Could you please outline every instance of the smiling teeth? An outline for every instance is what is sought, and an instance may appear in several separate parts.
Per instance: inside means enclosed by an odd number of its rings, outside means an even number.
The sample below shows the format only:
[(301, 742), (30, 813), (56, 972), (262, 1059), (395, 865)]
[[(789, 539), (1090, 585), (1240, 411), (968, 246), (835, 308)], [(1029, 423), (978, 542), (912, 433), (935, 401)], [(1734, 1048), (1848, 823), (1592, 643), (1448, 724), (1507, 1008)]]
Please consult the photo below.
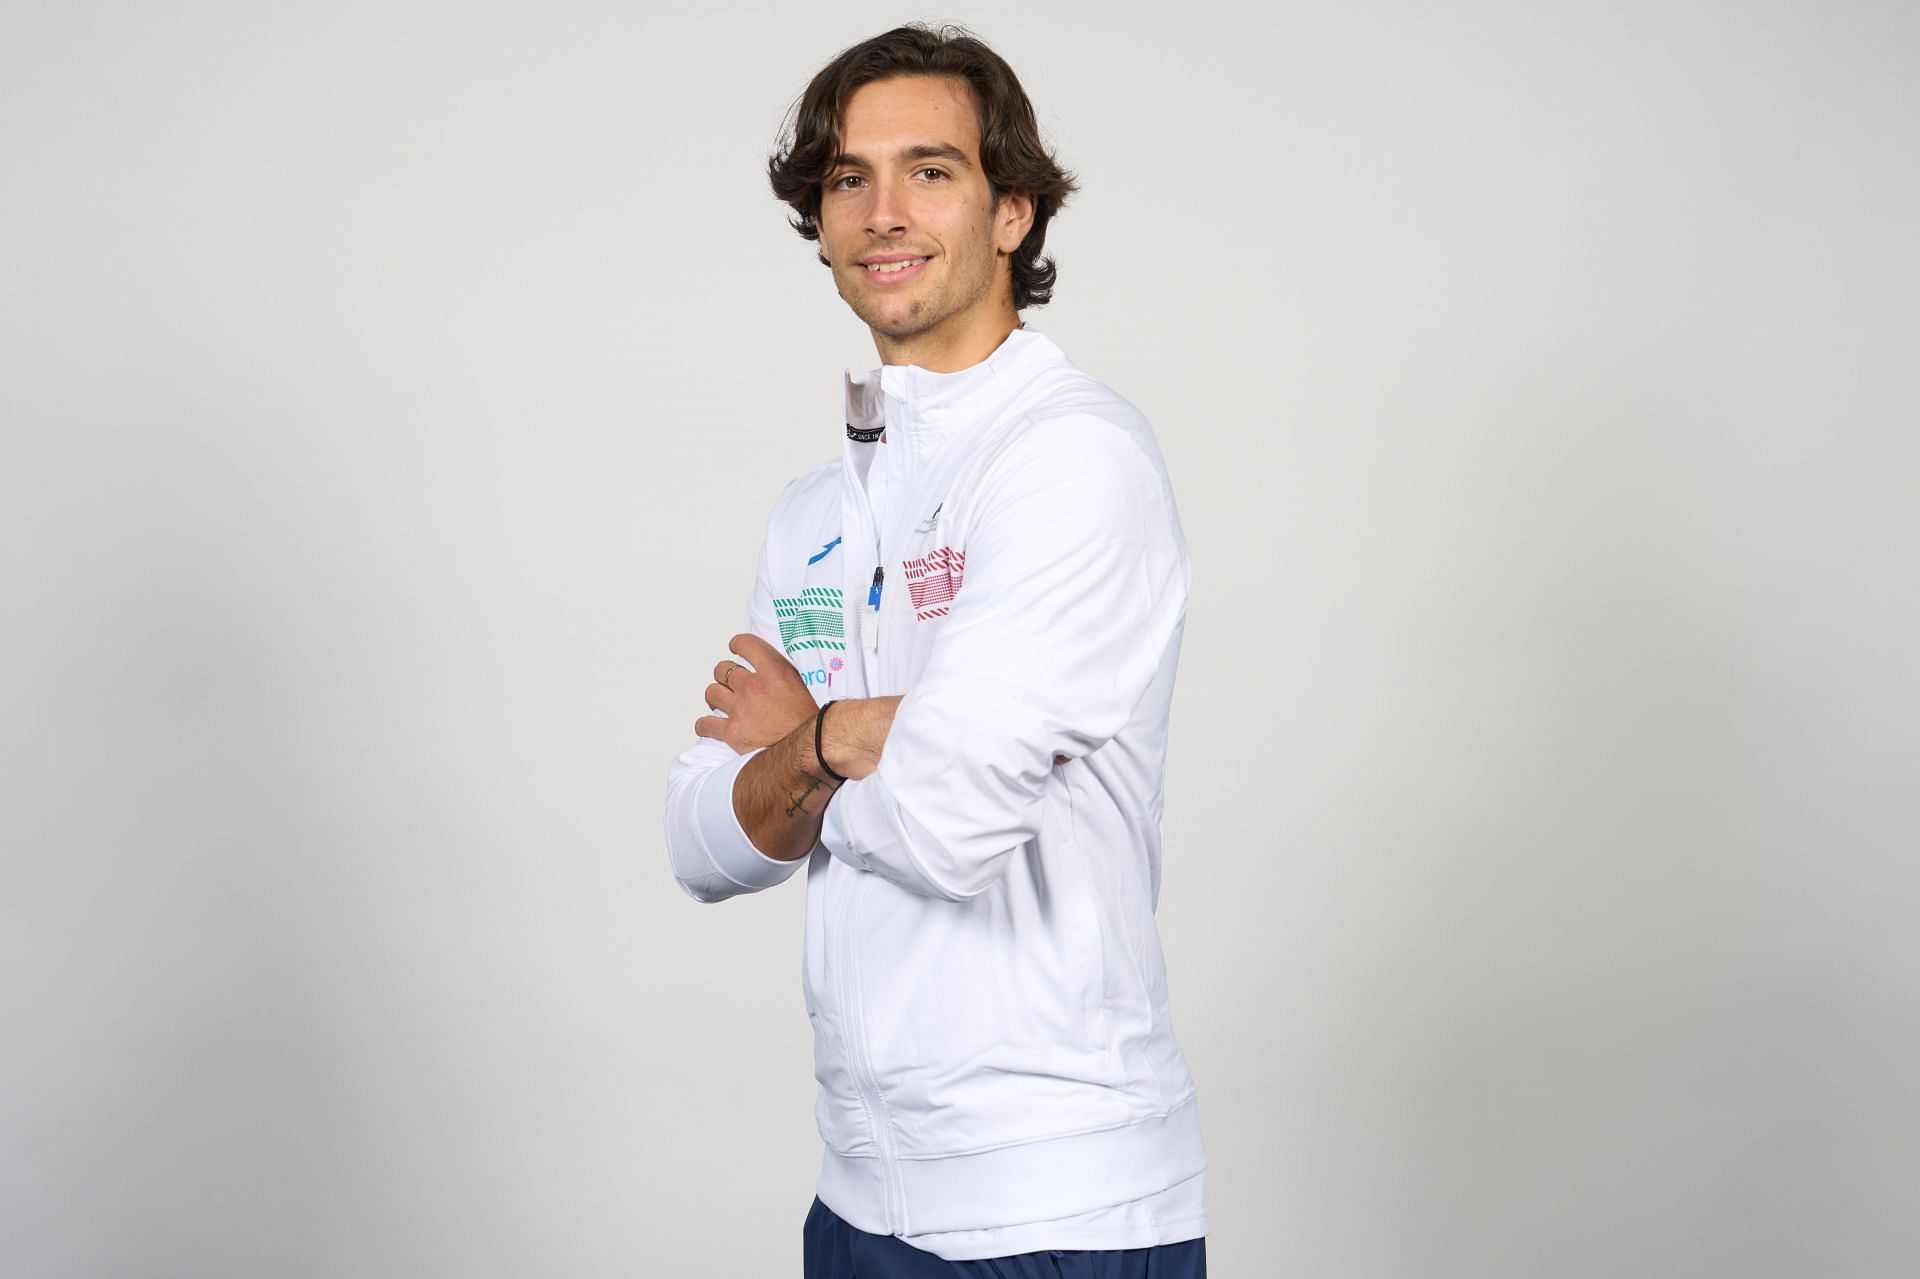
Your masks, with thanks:
[(918, 265), (928, 260), (924, 257), (918, 259), (889, 263), (868, 265), (867, 269), (874, 273), (896, 273), (902, 269)]

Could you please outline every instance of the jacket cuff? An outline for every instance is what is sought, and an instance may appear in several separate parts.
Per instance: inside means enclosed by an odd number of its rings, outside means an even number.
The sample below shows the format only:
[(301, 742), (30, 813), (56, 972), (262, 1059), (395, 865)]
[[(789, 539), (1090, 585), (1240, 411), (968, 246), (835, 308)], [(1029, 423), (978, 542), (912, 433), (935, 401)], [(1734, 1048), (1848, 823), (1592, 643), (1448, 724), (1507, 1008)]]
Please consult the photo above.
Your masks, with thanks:
[(761, 890), (784, 882), (808, 859), (803, 857), (788, 861), (769, 857), (755, 846), (740, 823), (732, 798), (735, 780), (748, 761), (761, 752), (762, 747), (715, 768), (702, 779), (694, 801), (699, 835), (713, 866), (729, 880), (747, 890)]

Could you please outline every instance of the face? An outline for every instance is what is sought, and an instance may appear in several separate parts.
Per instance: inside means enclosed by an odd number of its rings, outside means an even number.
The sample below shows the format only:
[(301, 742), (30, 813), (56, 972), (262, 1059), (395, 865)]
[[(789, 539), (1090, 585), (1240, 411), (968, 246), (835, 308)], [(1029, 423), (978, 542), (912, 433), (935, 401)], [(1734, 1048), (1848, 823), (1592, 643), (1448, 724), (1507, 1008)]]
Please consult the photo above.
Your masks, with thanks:
[(873, 331), (881, 349), (933, 350), (965, 343), (976, 330), (1015, 323), (1007, 258), (1031, 226), (1031, 203), (1021, 191), (1007, 194), (996, 207), (979, 159), (980, 133), (971, 87), (957, 78), (913, 76), (863, 84), (849, 99), (843, 117), (840, 158), (824, 183), (819, 224), (822, 250), (832, 268), (838, 293)]

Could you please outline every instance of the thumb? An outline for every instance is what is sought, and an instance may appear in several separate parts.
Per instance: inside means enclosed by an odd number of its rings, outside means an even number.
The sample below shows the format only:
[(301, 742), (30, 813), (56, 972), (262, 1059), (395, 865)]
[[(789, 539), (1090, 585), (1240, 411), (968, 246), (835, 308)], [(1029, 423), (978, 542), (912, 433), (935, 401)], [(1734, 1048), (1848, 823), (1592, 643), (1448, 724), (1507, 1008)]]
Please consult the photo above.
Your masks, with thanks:
[(768, 662), (785, 662), (785, 657), (778, 649), (756, 633), (746, 632), (734, 636), (729, 648), (737, 655), (746, 659), (755, 669), (756, 673), (764, 673), (768, 668)]

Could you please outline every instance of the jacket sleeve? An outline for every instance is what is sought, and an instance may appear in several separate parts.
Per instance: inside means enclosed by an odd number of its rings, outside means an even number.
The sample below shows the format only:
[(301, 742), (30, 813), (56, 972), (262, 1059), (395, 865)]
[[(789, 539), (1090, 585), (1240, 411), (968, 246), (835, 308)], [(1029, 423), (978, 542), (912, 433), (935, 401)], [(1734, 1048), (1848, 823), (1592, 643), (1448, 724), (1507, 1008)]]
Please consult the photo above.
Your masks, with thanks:
[[(791, 877), (806, 858), (786, 861), (769, 857), (752, 844), (739, 821), (731, 797), (736, 776), (759, 749), (737, 756), (729, 745), (716, 739), (697, 736), (694, 743), (673, 760), (667, 780), (664, 831), (670, 866), (680, 887), (698, 902), (712, 902), (771, 887)], [(784, 652), (772, 602), (768, 550), (773, 522), (771, 518), (760, 550), (756, 579), (748, 601), (748, 629)], [(794, 487), (790, 485), (775, 508), (775, 517)]]
[(1098, 417), (1078, 414), (1029, 424), (1025, 436), (989, 469), (966, 546), (963, 576), (926, 668), (899, 704), (875, 772), (841, 786), (825, 810), (821, 842), (834, 857), (919, 894), (959, 901), (976, 897), (1002, 876), (1015, 852), (1037, 835), (1056, 753), (1078, 760), (1098, 750), (1127, 724), (1184, 623), (1191, 568), (1173, 500), (1152, 443)]

